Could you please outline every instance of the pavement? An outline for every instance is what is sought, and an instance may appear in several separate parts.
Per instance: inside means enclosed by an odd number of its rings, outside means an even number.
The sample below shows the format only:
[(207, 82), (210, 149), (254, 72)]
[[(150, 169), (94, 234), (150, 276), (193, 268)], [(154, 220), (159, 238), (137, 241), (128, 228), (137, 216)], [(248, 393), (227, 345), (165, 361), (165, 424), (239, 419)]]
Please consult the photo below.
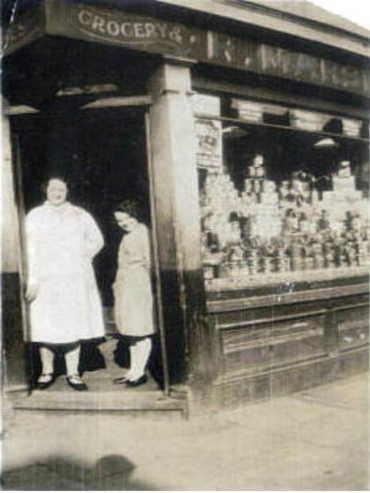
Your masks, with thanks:
[(218, 413), (213, 413), (187, 421), (166, 416), (135, 416), (118, 413), (69, 413), (3, 410), (5, 430), (3, 445), (3, 490), (121, 490), (199, 490), (292, 491), (312, 490), (327, 491), (369, 491), (369, 385), (368, 374), (360, 374), (353, 377), (284, 397)]

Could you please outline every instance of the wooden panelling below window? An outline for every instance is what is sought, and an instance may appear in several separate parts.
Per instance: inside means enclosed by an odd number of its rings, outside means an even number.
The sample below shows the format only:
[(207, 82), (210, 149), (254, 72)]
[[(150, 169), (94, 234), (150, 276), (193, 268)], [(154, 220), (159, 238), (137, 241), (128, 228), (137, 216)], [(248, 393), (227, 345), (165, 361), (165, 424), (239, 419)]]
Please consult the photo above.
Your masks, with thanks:
[(275, 324), (271, 323), (257, 328), (252, 327), (220, 331), (221, 351), (223, 362), (222, 366), (224, 375), (229, 375), (243, 373), (254, 373), (271, 369), (290, 363), (313, 357), (326, 355), (324, 340), (324, 316), (315, 316), (317, 317), (288, 320)]
[(369, 306), (362, 306), (364, 307), (342, 309), (344, 310), (338, 310), (337, 314), (338, 334), (338, 338), (339, 350), (344, 350), (363, 345), (368, 344), (369, 340)]

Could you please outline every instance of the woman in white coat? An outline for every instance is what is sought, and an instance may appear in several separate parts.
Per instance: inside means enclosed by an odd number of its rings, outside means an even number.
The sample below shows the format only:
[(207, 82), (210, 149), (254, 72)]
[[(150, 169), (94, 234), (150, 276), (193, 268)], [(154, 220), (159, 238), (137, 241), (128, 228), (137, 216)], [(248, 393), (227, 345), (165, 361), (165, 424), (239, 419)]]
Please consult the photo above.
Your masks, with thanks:
[(65, 354), (67, 373), (67, 383), (75, 390), (87, 390), (87, 386), (78, 373), (80, 354), (80, 340), (104, 337), (105, 333), (103, 319), (102, 308), (91, 261), (104, 245), (103, 237), (95, 221), (89, 213), (67, 201), (68, 188), (64, 178), (57, 177), (49, 179), (46, 190), (47, 200), (44, 204), (30, 211), (26, 219), (26, 232), (28, 259), (28, 279), (26, 295), (30, 310), (30, 340), (39, 343), (42, 371), (36, 385), (37, 389), (45, 389), (54, 382), (54, 359), (56, 350)]
[(123, 383), (130, 387), (135, 387), (146, 383), (147, 377), (145, 373), (152, 347), (152, 341), (151, 336), (154, 332), (153, 311), (153, 299), (150, 274), (151, 266), (149, 233), (147, 227), (140, 222), (140, 216), (138, 204), (134, 201), (127, 200), (121, 203), (115, 210), (114, 215), (118, 225), (125, 233), (119, 247), (118, 258), (118, 268), (115, 282), (113, 287), (115, 299), (114, 311), (117, 328), (120, 334), (128, 339), (130, 346), (130, 369), (126, 375), (115, 380), (115, 383)]

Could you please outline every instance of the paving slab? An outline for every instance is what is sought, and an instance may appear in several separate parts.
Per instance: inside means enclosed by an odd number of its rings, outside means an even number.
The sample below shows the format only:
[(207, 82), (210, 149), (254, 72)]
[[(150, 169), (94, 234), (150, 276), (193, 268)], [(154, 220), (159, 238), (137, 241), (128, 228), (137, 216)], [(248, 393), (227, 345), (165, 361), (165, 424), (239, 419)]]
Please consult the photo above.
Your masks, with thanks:
[(210, 414), (188, 421), (177, 421), (103, 413), (93, 415), (84, 413), (65, 415), (58, 414), (18, 411), (8, 420), (3, 447), (4, 490), (219, 490), (272, 490), (279, 491), (294, 490), (367, 491), (369, 487), (369, 446), (368, 375), (361, 374), (351, 378), (282, 398), (255, 404), (236, 410)]

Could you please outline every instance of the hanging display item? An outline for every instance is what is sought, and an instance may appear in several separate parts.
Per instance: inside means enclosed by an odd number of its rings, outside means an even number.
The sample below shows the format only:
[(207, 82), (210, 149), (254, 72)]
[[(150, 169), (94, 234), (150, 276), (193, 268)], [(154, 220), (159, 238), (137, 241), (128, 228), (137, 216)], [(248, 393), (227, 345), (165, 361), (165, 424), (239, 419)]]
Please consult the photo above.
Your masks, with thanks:
[(219, 119), (221, 112), (221, 102), (219, 97), (195, 93), (192, 97), (193, 113), (202, 116), (195, 118), (196, 157), (197, 166), (201, 168), (212, 169), (217, 169), (221, 168), (222, 162), (222, 125)]
[(197, 118), (195, 122), (196, 142), (196, 158), (198, 167), (212, 169), (219, 169), (222, 164), (222, 126), (220, 121), (217, 120)]

